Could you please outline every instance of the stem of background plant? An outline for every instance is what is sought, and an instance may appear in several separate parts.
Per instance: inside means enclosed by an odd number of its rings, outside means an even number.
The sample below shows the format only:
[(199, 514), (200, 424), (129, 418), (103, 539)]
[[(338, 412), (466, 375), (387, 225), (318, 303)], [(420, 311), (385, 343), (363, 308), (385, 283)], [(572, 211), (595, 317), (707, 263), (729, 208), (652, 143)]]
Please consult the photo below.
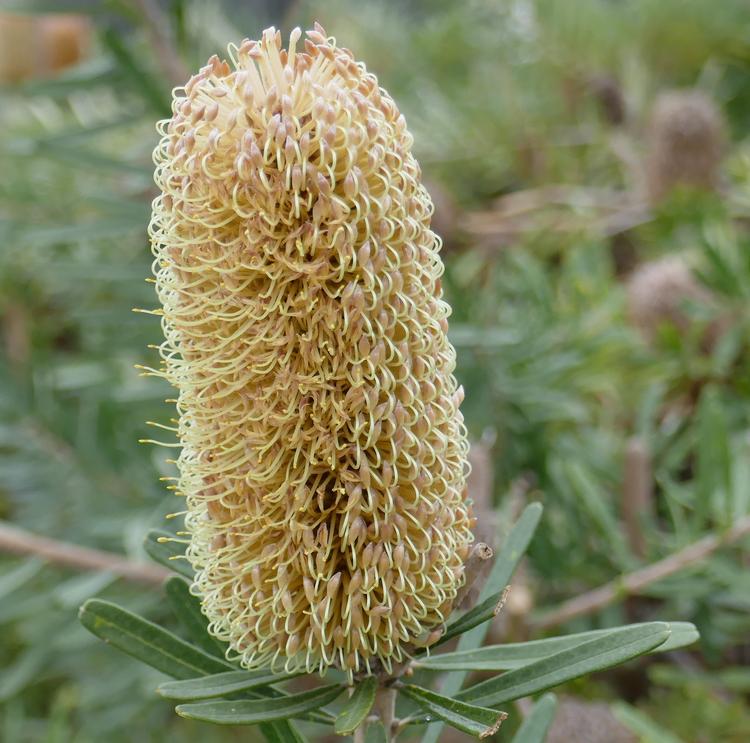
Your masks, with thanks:
[(750, 534), (750, 516), (745, 516), (735, 521), (733, 527), (722, 533), (713, 533), (656, 562), (620, 577), (603, 586), (565, 602), (557, 608), (544, 614), (531, 624), (532, 629), (539, 632), (560, 625), (577, 617), (592, 614), (627, 596), (635, 595), (647, 587), (705, 559), (722, 547), (731, 545)]

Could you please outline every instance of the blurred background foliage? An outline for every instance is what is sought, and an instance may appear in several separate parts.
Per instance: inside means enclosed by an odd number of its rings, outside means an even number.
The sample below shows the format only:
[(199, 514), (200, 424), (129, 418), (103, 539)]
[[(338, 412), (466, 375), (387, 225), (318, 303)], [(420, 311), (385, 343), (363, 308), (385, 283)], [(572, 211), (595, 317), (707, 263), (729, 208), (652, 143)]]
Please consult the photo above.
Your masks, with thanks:
[[(317, 19), (376, 74), (407, 116), (426, 181), (436, 203), (435, 228), (444, 237), (445, 289), (454, 309), (451, 332), (459, 353), (458, 375), (467, 390), (465, 413), (475, 445), (474, 497), (483, 522), (497, 524), (497, 536), (525, 499), (543, 500), (545, 516), (494, 642), (538, 636), (554, 623), (554, 606), (744, 522), (750, 512), (750, 138), (750, 10), (745, 0), (348, 0), (215, 0), (31, 0), (0, 3), (0, 519), (39, 534), (144, 560), (142, 538), (148, 527), (179, 528), (164, 517), (180, 505), (158, 479), (173, 474), (162, 450), (135, 443), (152, 435), (146, 420), (169, 421), (169, 389), (139, 376), (133, 365), (154, 363), (148, 345), (159, 341), (159, 322), (130, 309), (154, 306), (145, 228), (153, 195), (150, 153), (156, 141), (154, 122), (169, 113), (170, 89), (215, 52), (274, 23), (285, 32)], [(237, 735), (180, 721), (153, 693), (154, 676), (89, 637), (76, 621), (76, 607), (88, 596), (114, 597), (158, 620), (168, 620), (158, 588), (143, 588), (104, 572), (75, 572), (32, 557), (0, 557), (0, 739), (12, 743), (239, 740)], [(579, 630), (659, 617), (695, 621), (703, 635), (700, 648), (569, 686), (572, 700), (589, 700), (572, 732), (561, 715), (550, 740), (581, 740), (591, 700), (619, 701), (606, 709), (618, 731), (606, 739), (688, 743), (750, 740), (750, 562), (747, 539), (741, 537), (655, 582), (568, 621), (566, 629)]]

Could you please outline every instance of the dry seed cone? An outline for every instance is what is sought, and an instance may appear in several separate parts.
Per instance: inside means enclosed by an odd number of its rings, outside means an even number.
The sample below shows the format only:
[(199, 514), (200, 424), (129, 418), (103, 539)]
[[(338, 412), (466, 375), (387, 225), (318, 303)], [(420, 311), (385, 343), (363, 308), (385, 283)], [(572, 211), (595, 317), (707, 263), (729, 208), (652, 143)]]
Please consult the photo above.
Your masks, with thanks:
[(174, 97), (172, 118), (160, 123), (161, 141), (155, 152), (156, 181), (163, 194), (155, 200), (151, 229), (157, 292), (163, 306), (162, 374), (179, 390), (180, 490), (187, 497), (188, 556), (196, 570), (194, 590), (201, 598), (211, 629), (247, 667), (269, 664), (311, 670), (334, 664), (353, 673), (401, 660), (409, 645), (434, 638), (449, 613), (462, 581), (473, 521), (465, 497), (468, 446), (459, 406), (463, 395), (454, 378), (455, 354), (446, 336), (449, 307), (441, 298), (439, 240), (429, 228), (432, 204), (423, 186), (403, 117), (372, 74), (317, 27), (302, 44), (297, 29), (285, 51), (274, 28), (264, 32), (262, 40), (230, 47), (231, 63), (214, 58)]
[(667, 256), (656, 260), (645, 263), (638, 267), (629, 278), (626, 286), (628, 315), (646, 340), (653, 342), (657, 337), (662, 324), (671, 324), (684, 333), (692, 323), (684, 305), (689, 302), (710, 305), (713, 299), (709, 291), (695, 279), (687, 262), (679, 256)]
[(658, 202), (670, 193), (678, 185), (711, 191), (719, 185), (721, 164), (726, 144), (726, 125), (721, 111), (710, 97), (698, 90), (677, 90), (661, 93), (655, 101), (648, 132), (647, 175), (649, 197), (652, 202)]

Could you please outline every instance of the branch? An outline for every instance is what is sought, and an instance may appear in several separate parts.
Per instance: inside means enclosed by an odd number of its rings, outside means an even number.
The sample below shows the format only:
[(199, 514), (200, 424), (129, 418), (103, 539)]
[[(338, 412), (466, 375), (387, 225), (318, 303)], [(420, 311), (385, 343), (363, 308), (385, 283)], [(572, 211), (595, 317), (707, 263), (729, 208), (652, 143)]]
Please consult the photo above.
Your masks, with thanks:
[(386, 738), (387, 743), (391, 743), (394, 739), (394, 735), (398, 724), (395, 718), (395, 712), (396, 690), (395, 688), (381, 686), (377, 691), (373, 707), (385, 730)]
[(626, 596), (637, 594), (650, 585), (704, 559), (721, 547), (732, 544), (750, 533), (750, 516), (746, 516), (737, 521), (735, 525), (721, 535), (710, 535), (659, 561), (623, 576), (599, 588), (565, 602), (557, 608), (540, 617), (533, 625), (534, 630), (545, 630), (562, 624), (577, 617), (590, 614), (600, 610)]
[(170, 575), (169, 571), (159, 566), (144, 562), (135, 562), (116, 554), (75, 545), (34, 534), (25, 530), (0, 521), (0, 550), (16, 554), (25, 554), (39, 556), (52, 563), (85, 570), (106, 571), (131, 581), (159, 585)]

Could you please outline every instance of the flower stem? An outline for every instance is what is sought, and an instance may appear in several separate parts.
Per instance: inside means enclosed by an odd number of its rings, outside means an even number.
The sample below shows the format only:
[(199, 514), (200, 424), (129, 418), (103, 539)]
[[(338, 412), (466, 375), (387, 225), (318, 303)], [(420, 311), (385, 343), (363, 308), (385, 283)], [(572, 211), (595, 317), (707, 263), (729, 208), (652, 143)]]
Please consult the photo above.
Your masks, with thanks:
[(392, 743), (395, 739), (394, 733), (396, 690), (395, 688), (381, 686), (377, 691), (373, 707), (384, 727), (387, 743)]

